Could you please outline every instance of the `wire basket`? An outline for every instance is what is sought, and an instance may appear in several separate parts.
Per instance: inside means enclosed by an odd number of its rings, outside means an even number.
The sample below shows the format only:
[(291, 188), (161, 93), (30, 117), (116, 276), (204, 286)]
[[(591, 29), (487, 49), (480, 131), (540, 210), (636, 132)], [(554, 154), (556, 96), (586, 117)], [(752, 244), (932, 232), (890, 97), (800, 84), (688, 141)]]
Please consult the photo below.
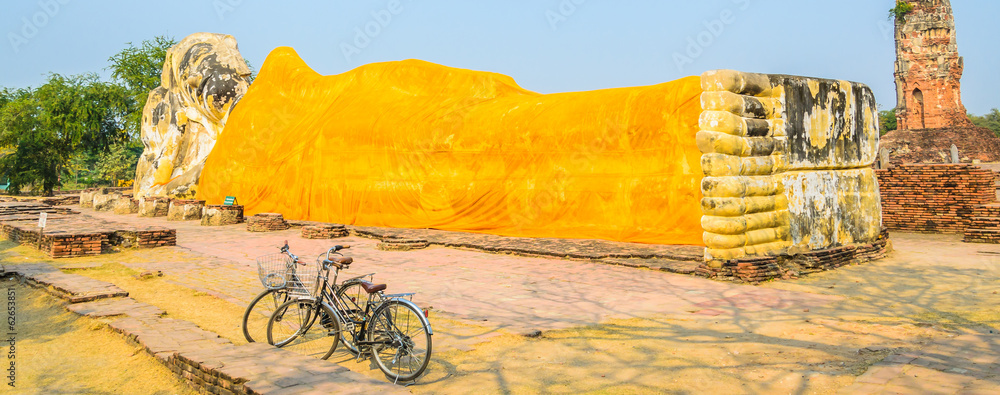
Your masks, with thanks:
[(294, 269), (288, 274), (285, 288), (288, 289), (289, 296), (299, 299), (316, 299), (318, 275), (322, 264), (317, 263), (301, 263), (294, 266)]
[(256, 259), (258, 267), (258, 272), (261, 283), (267, 288), (272, 290), (285, 288), (289, 279), (291, 279), (296, 270), (296, 265), (292, 262), (292, 258), (286, 254), (282, 253), (261, 256)]

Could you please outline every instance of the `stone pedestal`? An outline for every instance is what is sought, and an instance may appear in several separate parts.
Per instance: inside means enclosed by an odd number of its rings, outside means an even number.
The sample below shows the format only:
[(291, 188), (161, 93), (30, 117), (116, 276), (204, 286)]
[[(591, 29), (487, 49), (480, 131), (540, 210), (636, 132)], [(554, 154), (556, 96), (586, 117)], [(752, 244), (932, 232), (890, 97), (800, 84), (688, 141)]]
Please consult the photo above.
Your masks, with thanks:
[(124, 195), (116, 201), (113, 211), (117, 214), (133, 214), (138, 213), (139, 207), (138, 200), (134, 199), (131, 195)]
[(171, 201), (168, 209), (167, 220), (174, 221), (195, 220), (199, 220), (202, 218), (202, 214), (205, 204), (205, 200), (193, 200), (175, 199)]
[(166, 197), (144, 197), (139, 199), (139, 209), (138, 213), (140, 217), (156, 217), (167, 216), (171, 199)]
[(203, 207), (201, 222), (201, 226), (219, 226), (237, 224), (244, 222), (243, 205), (207, 205)]
[(320, 225), (306, 226), (302, 228), (302, 237), (308, 239), (328, 239), (344, 237), (348, 236), (349, 234), (348, 230), (342, 225), (335, 225), (331, 224), (329, 225)]
[(265, 232), (285, 230), (289, 228), (289, 226), (280, 213), (260, 213), (250, 217), (247, 221), (247, 230), (251, 232)]
[(93, 202), (95, 195), (104, 194), (108, 193), (107, 188), (89, 188), (83, 190), (80, 195), (80, 207), (93, 207)]
[(117, 201), (121, 198), (121, 194), (113, 192), (109, 193), (95, 193), (93, 196), (92, 205), (95, 211), (112, 211), (114, 208)]

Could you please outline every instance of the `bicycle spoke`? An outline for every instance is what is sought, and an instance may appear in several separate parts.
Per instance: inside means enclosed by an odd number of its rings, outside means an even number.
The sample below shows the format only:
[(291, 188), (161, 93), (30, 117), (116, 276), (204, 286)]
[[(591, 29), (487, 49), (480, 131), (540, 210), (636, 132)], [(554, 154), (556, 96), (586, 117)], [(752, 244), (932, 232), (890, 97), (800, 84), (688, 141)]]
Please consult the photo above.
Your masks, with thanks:
[(340, 327), (334, 315), (326, 307), (309, 302), (301, 301), (294, 301), (283, 304), (271, 318), (268, 327), (268, 341), (276, 346), (309, 356), (325, 359), (332, 353), (340, 339)]
[(373, 357), (385, 374), (395, 381), (411, 381), (420, 375), (426, 367), (430, 354), (430, 335), (421, 318), (422, 311), (404, 301), (393, 300), (378, 310), (373, 322), (373, 327), (369, 338), (378, 344), (373, 346)]

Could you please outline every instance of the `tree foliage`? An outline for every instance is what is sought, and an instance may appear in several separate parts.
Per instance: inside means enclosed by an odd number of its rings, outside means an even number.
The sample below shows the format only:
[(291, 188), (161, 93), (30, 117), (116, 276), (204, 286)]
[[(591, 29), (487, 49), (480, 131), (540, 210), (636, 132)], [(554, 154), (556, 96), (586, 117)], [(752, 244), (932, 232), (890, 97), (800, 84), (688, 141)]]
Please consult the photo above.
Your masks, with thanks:
[(977, 126), (987, 128), (991, 130), (1000, 138), (1000, 109), (995, 108), (983, 116), (976, 116), (969, 113), (969, 117), (973, 124)]
[(138, 159), (143, 150), (143, 146), (139, 144), (123, 142), (112, 145), (109, 150), (100, 154), (95, 163), (94, 176), (105, 183), (117, 186), (118, 182), (122, 180), (132, 180), (135, 176)]
[(177, 42), (165, 36), (158, 36), (137, 46), (132, 43), (109, 59), (112, 82), (102, 82), (95, 73), (75, 76), (49, 75), (45, 83), (36, 89), (0, 89), (0, 170), (10, 178), (9, 192), (17, 193), (29, 186), (32, 191), (49, 194), (61, 183), (60, 176), (70, 176), (77, 182), (82, 172), (88, 181), (101, 181), (108, 183), (133, 178), (138, 157), (141, 153), (140, 134), (142, 111), (150, 91), (158, 87), (167, 50)]
[(878, 115), (879, 121), (880, 131), (880, 135), (884, 135), (890, 131), (897, 129), (897, 124), (896, 109), (894, 108), (891, 110), (887, 110), (879, 111)]
[(0, 146), (12, 148), (12, 152), (0, 159), (0, 170), (9, 176), (10, 182), (9, 191), (16, 194), (29, 185), (34, 192), (49, 194), (60, 184), (59, 174), (76, 151), (104, 151), (113, 144), (130, 140), (128, 134), (124, 132), (123, 121), (129, 109), (127, 96), (121, 86), (102, 82), (94, 73), (68, 77), (52, 73), (44, 84), (36, 89), (5, 90), (0, 111)]
[(138, 46), (128, 43), (128, 47), (109, 58), (110, 65), (107, 69), (111, 71), (112, 78), (122, 86), (131, 100), (129, 113), (125, 120), (125, 127), (134, 140), (140, 137), (142, 111), (148, 97), (149, 92), (161, 85), (161, 77), (167, 51), (178, 42), (170, 37), (158, 36), (150, 40), (145, 40)]
[(903, 0), (898, 0), (895, 6), (889, 10), (889, 19), (896, 19), (901, 23), (905, 23), (905, 16), (914, 10), (914, 6), (908, 2)]

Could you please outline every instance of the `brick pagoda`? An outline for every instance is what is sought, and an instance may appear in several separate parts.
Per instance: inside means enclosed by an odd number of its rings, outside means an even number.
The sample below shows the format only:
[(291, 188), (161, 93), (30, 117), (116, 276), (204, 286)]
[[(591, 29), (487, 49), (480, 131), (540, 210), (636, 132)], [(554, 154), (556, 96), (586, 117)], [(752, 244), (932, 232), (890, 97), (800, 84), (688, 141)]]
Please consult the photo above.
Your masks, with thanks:
[(897, 91), (896, 113), (898, 129), (883, 136), (881, 147), (891, 150), (891, 163), (951, 163), (950, 149), (953, 144), (958, 147), (961, 163), (1000, 161), (1000, 141), (990, 130), (974, 126), (969, 119), (961, 98), (961, 79), (964, 68), (963, 58), (959, 55), (956, 37), (956, 27), (950, 0), (906, 0), (914, 9), (895, 21), (896, 60), (895, 67), (895, 80)]

